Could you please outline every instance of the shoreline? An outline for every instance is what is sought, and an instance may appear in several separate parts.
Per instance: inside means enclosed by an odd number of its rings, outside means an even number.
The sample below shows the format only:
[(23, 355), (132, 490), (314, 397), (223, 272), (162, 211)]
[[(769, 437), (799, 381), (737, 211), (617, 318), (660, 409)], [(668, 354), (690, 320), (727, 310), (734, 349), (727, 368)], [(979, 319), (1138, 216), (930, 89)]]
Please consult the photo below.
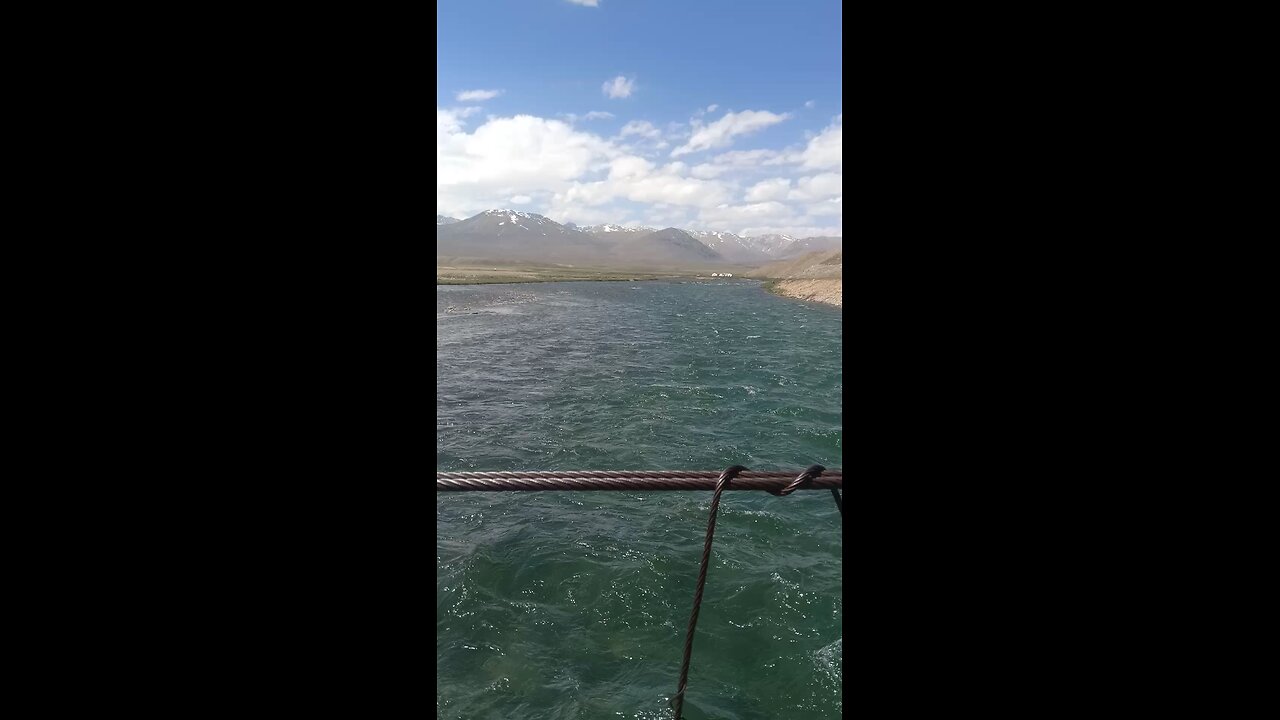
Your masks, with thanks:
[(437, 285), (471, 285), (504, 284), (546, 283), (555, 282), (641, 282), (667, 280), (674, 280), (697, 279), (692, 277), (680, 276), (613, 277), (513, 277), (483, 276), (474, 278), (437, 277)]
[(709, 271), (703, 274), (691, 272), (670, 271), (660, 272), (645, 270), (630, 272), (618, 269), (598, 268), (507, 267), (443, 266), (437, 265), (437, 285), (469, 285), (589, 281), (614, 282), (635, 282), (673, 280), (707, 280), (720, 279), (709, 277)]
[(810, 302), (820, 303), (842, 309), (842, 278), (816, 278), (814, 279), (773, 279), (766, 282), (763, 287), (767, 291), (778, 296)]
[(502, 277), (491, 277), (465, 278), (437, 278), (437, 285), (475, 285), (498, 284), (516, 284), (562, 282), (642, 282), (674, 278), (642, 277), (631, 278), (627, 277), (574, 277), (552, 278), (546, 277), (538, 278)]

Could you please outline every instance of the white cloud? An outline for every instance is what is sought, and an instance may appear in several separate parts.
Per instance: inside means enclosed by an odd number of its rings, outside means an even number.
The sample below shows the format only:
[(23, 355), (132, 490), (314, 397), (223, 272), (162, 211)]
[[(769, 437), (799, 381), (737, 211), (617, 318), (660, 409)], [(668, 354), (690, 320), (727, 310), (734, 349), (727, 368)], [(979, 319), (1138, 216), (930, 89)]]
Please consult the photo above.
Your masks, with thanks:
[(697, 128), (685, 144), (677, 148), (671, 153), (673, 157), (703, 150), (729, 146), (735, 137), (752, 133), (781, 122), (789, 118), (788, 114), (776, 114), (766, 111), (754, 111), (748, 110), (738, 113), (730, 112), (718, 120), (706, 126)]
[(819, 201), (842, 195), (842, 175), (838, 173), (822, 173), (811, 177), (803, 177), (798, 180), (795, 188), (786, 195), (786, 199), (807, 202)]
[(571, 123), (581, 119), (588, 121), (604, 119), (612, 119), (616, 116), (610, 112), (600, 111), (590, 111), (583, 115), (579, 115), (572, 113), (567, 113), (562, 116)]
[(759, 171), (763, 167), (783, 165), (799, 161), (799, 154), (765, 149), (746, 151), (732, 151), (715, 156), (708, 162), (693, 167), (690, 174), (702, 178), (713, 178), (732, 172), (744, 173)]
[(807, 211), (809, 215), (814, 216), (838, 216), (842, 215), (842, 197), (837, 197), (807, 206)]
[(692, 218), (683, 208), (660, 207), (654, 204), (645, 217), (646, 224), (652, 227), (663, 228), (669, 227), (690, 228), (693, 223)]
[(468, 106), (453, 109), (453, 112), (460, 118), (465, 118), (477, 113), (483, 109), (479, 106)]
[(437, 138), (438, 142), (444, 137), (452, 133), (458, 132), (461, 128), (460, 115), (457, 110), (446, 110), (437, 108)]
[(815, 107), (815, 103), (812, 99), (804, 103), (805, 108), (811, 109)]
[(826, 128), (818, 135), (810, 140), (806, 148), (801, 154), (801, 160), (804, 167), (814, 169), (839, 169), (842, 165), (842, 113), (834, 118), (832, 124)]
[(628, 79), (620, 75), (602, 84), (602, 89), (605, 95), (610, 98), (625, 98), (630, 96), (634, 90), (634, 79)]
[(706, 108), (706, 113), (712, 113), (716, 111), (718, 107), (718, 104), (712, 104)]
[(718, 177), (732, 170), (731, 167), (724, 165), (716, 165), (707, 163), (694, 166), (689, 173), (695, 177), (703, 179), (710, 179)]
[(757, 183), (748, 190), (744, 197), (747, 202), (760, 202), (774, 200), (782, 200), (787, 198), (790, 187), (790, 180), (785, 178), (774, 178)]
[(686, 177), (681, 174), (685, 169), (683, 163), (675, 163), (659, 168), (646, 159), (633, 155), (625, 155), (611, 160), (608, 176), (604, 181), (578, 183), (556, 196), (556, 201), (563, 204), (599, 206), (621, 199), (642, 203), (691, 207), (709, 207), (726, 202), (731, 198), (728, 188), (722, 183)]
[(606, 141), (594, 135), (575, 131), (568, 123), (525, 115), (492, 119), (468, 134), (455, 113), (437, 109), (437, 206), (442, 213), (460, 217), (503, 205), (513, 196), (563, 190), (595, 169), (607, 167), (608, 158), (621, 154)]
[(598, 7), (599, 0), (567, 0), (569, 3), (589, 7)]
[(544, 214), (549, 218), (559, 223), (573, 222), (579, 225), (604, 224), (619, 224), (620, 215), (626, 211), (612, 206), (587, 207), (571, 203), (557, 202), (551, 205)]
[(456, 99), (460, 102), (478, 102), (488, 100), (502, 94), (503, 90), (466, 90), (456, 93)]
[(732, 151), (720, 154), (711, 159), (713, 163), (722, 164), (727, 164), (737, 167), (745, 167), (757, 165), (771, 166), (784, 164), (795, 161), (788, 153), (766, 149), (758, 149), (747, 151)]
[(657, 174), (634, 179), (624, 188), (624, 197), (635, 202), (656, 203), (667, 203), (677, 205), (699, 207), (710, 207), (727, 201), (730, 196), (728, 191), (721, 183), (667, 174)]
[(831, 225), (823, 226), (808, 224), (792, 224), (790, 225), (774, 225), (746, 226), (737, 231), (739, 235), (746, 237), (770, 234), (784, 234), (796, 238), (814, 237), (819, 236), (842, 237), (842, 227), (838, 225)]
[(598, 206), (610, 203), (617, 199), (614, 185), (607, 181), (595, 181), (597, 182), (576, 183), (569, 187), (565, 192), (556, 194), (553, 198), (553, 203), (559, 205), (570, 203), (580, 206)]
[(609, 176), (610, 180), (645, 176), (651, 173), (654, 167), (652, 163), (642, 158), (635, 156), (624, 156), (611, 161)]
[[(842, 212), (842, 175), (838, 165), (799, 172), (806, 164), (839, 162), (839, 119), (807, 143), (790, 148), (722, 152), (699, 164), (654, 154), (656, 144), (664, 141), (670, 128), (642, 120), (629, 121), (615, 137), (604, 137), (560, 120), (524, 115), (481, 119), (471, 107), (437, 108), (437, 213), (465, 218), (487, 209), (517, 206), (559, 220), (583, 224), (620, 223), (629, 218), (649, 225), (794, 235), (839, 235)], [(713, 125), (683, 130), (686, 136), (709, 130)]]
[(745, 236), (772, 234), (784, 234), (798, 238), (814, 236), (839, 236), (843, 234), (837, 217), (836, 224), (831, 224), (831, 218), (820, 218), (804, 213), (805, 209), (775, 201), (768, 201), (734, 206), (724, 204), (700, 211), (698, 221), (700, 227), (730, 231)]
[(698, 218), (710, 227), (741, 227), (745, 225), (765, 225), (786, 224), (798, 219), (796, 214), (789, 206), (777, 201), (766, 201), (733, 206), (725, 204), (703, 210)]
[(633, 120), (625, 124), (619, 133), (619, 137), (626, 137), (630, 135), (637, 135), (644, 138), (651, 139), (657, 139), (661, 137), (661, 131), (648, 121), (635, 121)]

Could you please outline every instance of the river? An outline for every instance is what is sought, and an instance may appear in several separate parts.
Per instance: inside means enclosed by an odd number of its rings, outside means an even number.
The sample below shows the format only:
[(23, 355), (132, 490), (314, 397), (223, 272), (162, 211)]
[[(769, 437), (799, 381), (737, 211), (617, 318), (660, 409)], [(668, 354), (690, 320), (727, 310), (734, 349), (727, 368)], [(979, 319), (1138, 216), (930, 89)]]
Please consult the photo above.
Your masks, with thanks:
[[(587, 282), (437, 287), (437, 470), (721, 469), (736, 463), (760, 470), (842, 466), (841, 310), (772, 296), (753, 281)], [(709, 492), (445, 493), (437, 496), (437, 716), (444, 718), (663, 718), (676, 683), (710, 500)], [(721, 507), (685, 703), (686, 719), (835, 718), (840, 716), (842, 578), (841, 519), (825, 490), (777, 498), (763, 493), (727, 492)]]

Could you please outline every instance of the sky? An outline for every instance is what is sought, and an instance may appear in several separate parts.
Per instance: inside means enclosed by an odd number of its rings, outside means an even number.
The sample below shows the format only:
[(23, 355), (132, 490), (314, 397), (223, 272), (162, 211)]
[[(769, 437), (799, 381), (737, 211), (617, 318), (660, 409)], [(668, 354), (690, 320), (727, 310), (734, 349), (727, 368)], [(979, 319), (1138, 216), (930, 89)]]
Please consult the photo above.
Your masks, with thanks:
[(842, 53), (841, 0), (437, 0), (437, 214), (463, 219), (488, 209), (517, 209), (580, 225), (607, 223), (735, 232), (739, 234), (842, 235)]

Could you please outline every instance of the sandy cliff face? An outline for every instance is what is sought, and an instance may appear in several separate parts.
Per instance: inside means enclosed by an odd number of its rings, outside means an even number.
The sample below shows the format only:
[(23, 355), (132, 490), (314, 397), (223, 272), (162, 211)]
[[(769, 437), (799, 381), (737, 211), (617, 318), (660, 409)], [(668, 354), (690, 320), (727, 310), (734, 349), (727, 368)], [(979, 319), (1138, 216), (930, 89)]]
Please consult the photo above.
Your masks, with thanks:
[(824, 303), (842, 307), (842, 250), (812, 253), (789, 261), (767, 265), (746, 274), (747, 277), (768, 278), (774, 280), (766, 286), (771, 291), (784, 296)]
[(805, 300), (830, 304), (842, 308), (842, 279), (791, 279), (774, 281), (769, 287), (772, 292), (789, 297)]

